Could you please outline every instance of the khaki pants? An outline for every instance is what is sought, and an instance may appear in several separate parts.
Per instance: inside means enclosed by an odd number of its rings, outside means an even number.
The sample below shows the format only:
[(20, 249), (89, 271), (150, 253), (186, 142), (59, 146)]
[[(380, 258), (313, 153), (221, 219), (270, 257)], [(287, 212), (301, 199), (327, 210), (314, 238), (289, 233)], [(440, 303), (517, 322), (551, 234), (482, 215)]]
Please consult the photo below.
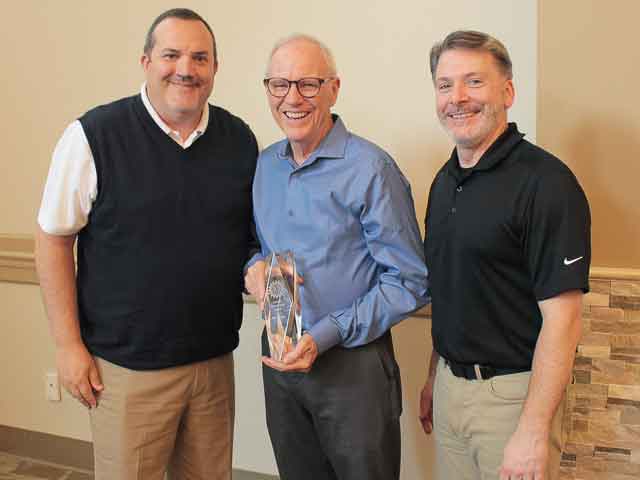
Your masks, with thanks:
[[(528, 390), (531, 372), (526, 372), (497, 376), (487, 380), (468, 380), (454, 376), (441, 358), (438, 364), (434, 392), (434, 430), (436, 449), (436, 480), (494, 480), (499, 478), (498, 472), (503, 459), (503, 449), (516, 428)], [(549, 458), (546, 480), (554, 480), (558, 479), (560, 463), (562, 419), (564, 406), (563, 399), (554, 418), (550, 437)]]
[(170, 479), (189, 480), (231, 480), (231, 474), (234, 410), (234, 388), (233, 357), (231, 353), (209, 360), (179, 367), (146, 371), (136, 371), (120, 367), (99, 358), (95, 358), (104, 386), (97, 408), (89, 411), (93, 436), (96, 480), (163, 480), (166, 471)]

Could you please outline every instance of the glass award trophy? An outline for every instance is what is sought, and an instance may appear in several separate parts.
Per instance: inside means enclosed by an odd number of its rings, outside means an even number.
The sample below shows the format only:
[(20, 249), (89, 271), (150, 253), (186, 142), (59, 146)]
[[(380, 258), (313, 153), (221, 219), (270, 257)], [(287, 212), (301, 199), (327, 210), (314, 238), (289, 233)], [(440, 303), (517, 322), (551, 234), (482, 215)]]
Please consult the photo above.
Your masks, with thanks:
[(267, 266), (266, 273), (266, 281), (264, 302), (262, 314), (267, 334), (271, 358), (276, 360), (281, 361), (286, 353), (294, 349), (298, 342), (301, 335), (301, 312), (298, 285), (298, 277), (293, 252), (288, 251), (283, 253), (272, 253), (265, 260)]

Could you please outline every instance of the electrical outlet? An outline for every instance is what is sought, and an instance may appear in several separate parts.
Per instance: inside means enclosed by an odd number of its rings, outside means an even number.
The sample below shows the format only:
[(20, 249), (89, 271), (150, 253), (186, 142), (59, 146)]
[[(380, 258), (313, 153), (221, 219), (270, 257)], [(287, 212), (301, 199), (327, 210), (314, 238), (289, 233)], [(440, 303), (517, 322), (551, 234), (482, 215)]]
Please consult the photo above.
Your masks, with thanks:
[(45, 391), (47, 400), (56, 402), (61, 401), (61, 394), (59, 382), (58, 378), (58, 374), (54, 372), (47, 372), (45, 375)]

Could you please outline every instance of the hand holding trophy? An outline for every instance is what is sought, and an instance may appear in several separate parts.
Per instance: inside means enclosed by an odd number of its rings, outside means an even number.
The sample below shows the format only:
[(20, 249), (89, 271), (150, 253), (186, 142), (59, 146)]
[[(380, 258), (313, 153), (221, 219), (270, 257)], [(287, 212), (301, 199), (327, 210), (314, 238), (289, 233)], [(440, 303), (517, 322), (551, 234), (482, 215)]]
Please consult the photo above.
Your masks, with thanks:
[(265, 323), (271, 358), (281, 362), (285, 354), (295, 348), (301, 336), (301, 312), (299, 292), (299, 285), (300, 281), (297, 271), (294, 257), (292, 252), (288, 251), (283, 253), (271, 253), (266, 259), (266, 280), (264, 302), (262, 312), (262, 318)]

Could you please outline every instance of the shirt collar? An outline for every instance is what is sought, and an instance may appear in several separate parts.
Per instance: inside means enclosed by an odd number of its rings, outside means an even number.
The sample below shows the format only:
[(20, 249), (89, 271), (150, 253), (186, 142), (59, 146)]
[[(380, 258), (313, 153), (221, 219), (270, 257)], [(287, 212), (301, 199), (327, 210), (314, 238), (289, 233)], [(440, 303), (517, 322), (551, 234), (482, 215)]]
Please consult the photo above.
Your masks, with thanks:
[(161, 130), (168, 135), (175, 141), (186, 149), (198, 138), (203, 134), (204, 134), (208, 125), (209, 115), (208, 103), (203, 110), (200, 121), (196, 128), (186, 140), (183, 140), (178, 132), (170, 128), (161, 118), (152, 105), (148, 97), (146, 89), (146, 81), (142, 85), (140, 93), (143, 104), (151, 117)]
[(473, 172), (491, 169), (507, 158), (513, 149), (522, 139), (526, 135), (518, 131), (516, 123), (509, 123), (506, 129), (483, 154), (477, 164), (473, 168), (464, 169), (460, 167), (456, 148), (454, 148), (450, 158), (447, 163), (447, 169), (455, 177), (459, 179), (465, 178)]
[[(349, 134), (341, 118), (336, 114), (332, 114), (333, 126), (329, 132), (314, 151), (313, 151), (301, 166), (306, 166), (314, 163), (317, 159), (324, 158), (344, 158)], [(278, 152), (279, 157), (291, 161), (293, 157), (289, 141), (283, 141)]]

